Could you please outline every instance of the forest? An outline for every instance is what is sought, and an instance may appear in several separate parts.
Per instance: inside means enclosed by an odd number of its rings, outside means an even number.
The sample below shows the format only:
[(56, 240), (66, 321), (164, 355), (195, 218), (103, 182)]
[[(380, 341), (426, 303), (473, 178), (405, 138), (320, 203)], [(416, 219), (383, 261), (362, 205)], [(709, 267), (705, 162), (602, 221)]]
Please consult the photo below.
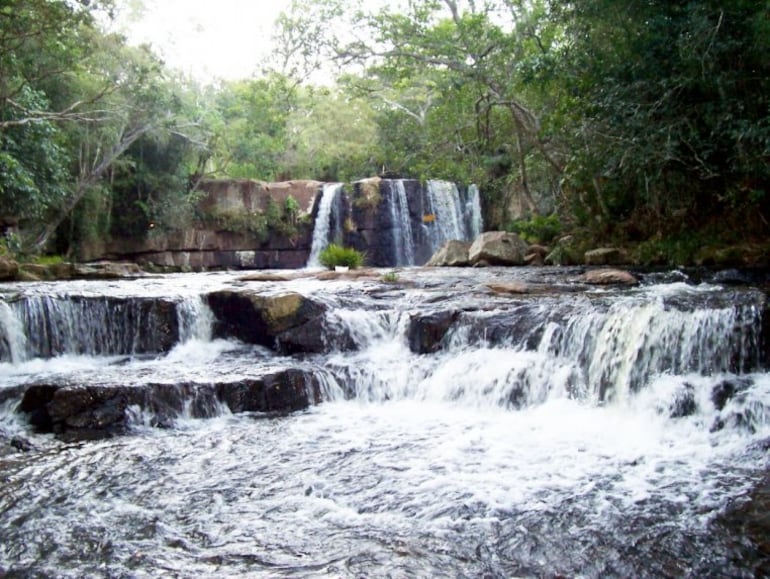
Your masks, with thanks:
[(442, 179), (477, 184), (482, 191), (486, 228), (512, 230), (544, 244), (568, 233), (589, 243), (632, 247), (640, 264), (688, 264), (702, 247), (768, 247), (770, 205), (770, 3), (756, 0), (416, 0), (364, 10), (353, 0), (298, 0), (274, 23), (275, 51), (259, 72), (242, 79), (204, 84), (168, 67), (149, 46), (134, 46), (106, 25), (119, 7), (110, 0), (4, 0), (0, 5), (0, 233), (0, 254), (27, 255), (61, 254), (76, 258), (80, 247), (98, 238), (144, 236), (151, 229), (183, 228), (195, 218), (198, 181), (214, 177), (249, 178), (266, 181), (305, 179), (348, 182), (374, 175)]

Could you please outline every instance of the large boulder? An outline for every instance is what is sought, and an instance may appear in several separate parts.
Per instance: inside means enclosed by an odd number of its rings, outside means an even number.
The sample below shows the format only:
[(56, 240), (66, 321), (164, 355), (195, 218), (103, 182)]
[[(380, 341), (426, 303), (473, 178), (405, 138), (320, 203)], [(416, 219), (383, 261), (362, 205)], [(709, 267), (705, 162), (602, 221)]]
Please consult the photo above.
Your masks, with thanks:
[(248, 343), (259, 344), (286, 353), (309, 352), (319, 352), (324, 350), (322, 326), (326, 307), (296, 292), (285, 292), (273, 294), (264, 294), (249, 290), (222, 290), (208, 294), (207, 301), (217, 320), (214, 332), (219, 337), (234, 337)]
[(469, 249), (469, 261), (475, 265), (491, 265), (514, 266), (526, 264), (526, 257), (529, 253), (527, 244), (517, 234), (500, 231), (484, 232), (474, 241)]
[(16, 279), (19, 271), (19, 266), (17, 262), (10, 258), (4, 256), (0, 256), (0, 281), (7, 281)]
[(470, 265), (469, 256), (469, 251), (471, 243), (458, 240), (448, 240), (430, 259), (426, 265), (440, 267), (446, 266), (451, 267), (461, 267)]

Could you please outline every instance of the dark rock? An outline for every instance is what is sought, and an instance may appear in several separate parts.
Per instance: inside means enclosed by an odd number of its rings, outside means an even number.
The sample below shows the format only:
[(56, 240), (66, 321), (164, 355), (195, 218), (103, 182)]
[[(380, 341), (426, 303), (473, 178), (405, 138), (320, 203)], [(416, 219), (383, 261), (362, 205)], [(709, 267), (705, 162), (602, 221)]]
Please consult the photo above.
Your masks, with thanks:
[(283, 369), (259, 377), (220, 383), (145, 384), (138, 386), (103, 385), (83, 386), (42, 384), (28, 386), (18, 410), (27, 414), (31, 422), (39, 432), (53, 432), (71, 439), (92, 439), (124, 433), (130, 427), (133, 411), (139, 411), (149, 416), (151, 425), (162, 427), (170, 426), (176, 418), (185, 413), (194, 418), (206, 418), (219, 414), (223, 404), (233, 413), (250, 412), (289, 412), (303, 409), (320, 402), (321, 397), (319, 380), (309, 372), (298, 369)]
[(692, 385), (685, 383), (682, 388), (678, 391), (669, 407), (669, 416), (672, 418), (679, 418), (691, 416), (697, 411), (697, 404), (695, 398), (695, 391)]
[(472, 243), (456, 240), (448, 240), (430, 259), (426, 265), (437, 267), (462, 267), (470, 265), (469, 256), (469, 250)]
[(29, 452), (35, 449), (34, 445), (27, 439), (19, 436), (13, 436), (10, 441), (10, 446), (20, 452)]
[(455, 311), (440, 311), (427, 314), (417, 314), (410, 317), (408, 332), (408, 341), (411, 351), (418, 354), (424, 354), (438, 352), (442, 347), (442, 342), (448, 330), (458, 317), (459, 312)]
[(220, 337), (234, 337), (248, 343), (258, 344), (278, 350), (282, 343), (293, 349), (290, 345), (294, 343), (298, 345), (306, 342), (307, 335), (293, 338), (291, 333), (306, 324), (314, 321), (314, 328), (319, 328), (319, 318), (322, 318), (326, 310), (324, 306), (294, 292), (275, 294), (260, 294), (252, 291), (222, 290), (207, 295), (209, 305), (217, 319), (215, 334)]
[(474, 241), (469, 250), (469, 259), (471, 263), (476, 264), (484, 261), (491, 265), (511, 266), (526, 265), (525, 257), (529, 252), (529, 246), (517, 234), (501, 231), (484, 232)]
[(715, 385), (712, 390), (711, 399), (716, 409), (721, 411), (730, 400), (738, 393), (747, 390), (752, 384), (751, 380), (747, 378), (735, 378), (724, 380)]

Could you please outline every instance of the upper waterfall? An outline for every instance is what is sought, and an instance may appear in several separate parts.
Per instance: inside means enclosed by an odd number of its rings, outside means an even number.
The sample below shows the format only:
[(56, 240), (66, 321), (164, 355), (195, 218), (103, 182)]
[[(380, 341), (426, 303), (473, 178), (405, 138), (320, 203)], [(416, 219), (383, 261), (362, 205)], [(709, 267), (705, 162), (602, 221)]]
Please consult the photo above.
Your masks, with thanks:
[(341, 193), (343, 185), (342, 183), (326, 183), (323, 188), (314, 227), (310, 255), (306, 266), (312, 268), (322, 267), (319, 259), (321, 252), (330, 244), (330, 232), (332, 232), (332, 215), (335, 202)]

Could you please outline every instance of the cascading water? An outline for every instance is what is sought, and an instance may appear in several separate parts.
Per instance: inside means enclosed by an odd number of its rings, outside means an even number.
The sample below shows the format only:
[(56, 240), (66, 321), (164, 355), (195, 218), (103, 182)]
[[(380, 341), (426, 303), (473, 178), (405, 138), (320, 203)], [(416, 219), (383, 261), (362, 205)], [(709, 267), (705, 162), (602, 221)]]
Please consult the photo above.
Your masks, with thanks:
[(408, 203), (405, 186), (402, 180), (396, 180), (391, 182), (391, 194), (393, 198), (390, 204), (391, 218), (393, 225), (393, 233), (394, 251), (396, 266), (408, 266), (415, 265), (414, 254), (414, 242)]
[(319, 259), (321, 252), (329, 246), (330, 241), (329, 237), (332, 229), (332, 215), (335, 202), (341, 193), (343, 185), (342, 183), (325, 183), (323, 188), (313, 232), (310, 255), (307, 263), (307, 267), (314, 268), (322, 267)]
[(473, 240), (483, 232), (483, 218), (481, 209), (480, 192), (477, 185), (473, 184), (468, 186), (467, 196), (467, 200), (465, 204), (465, 208), (466, 230), (468, 234), (468, 240)]
[[(302, 279), (249, 286), (227, 274), (154, 281), (152, 298), (173, 304), (177, 339), (170, 353), (158, 348), (153, 356), (114, 360), (101, 347), (75, 361), (64, 356), (46, 361), (0, 362), (0, 437), (25, 434), (35, 450), (0, 458), (0, 571), (9, 576), (326, 576), (751, 576), (763, 567), (762, 550), (751, 548), (750, 534), (736, 535), (719, 517), (750, 491), (769, 466), (765, 450), (770, 431), (770, 377), (764, 368), (762, 321), (766, 298), (761, 291), (674, 282), (621, 291), (570, 291), (520, 297), (491, 295), (483, 285), (514, 273), (507, 270), (401, 271), (399, 286), (369, 280), (324, 282)], [(22, 431), (10, 401), (31, 382), (71, 384), (182, 385), (189, 398), (185, 413), (155, 429), (156, 418), (132, 407), (133, 435), (74, 445)], [(328, 351), (291, 356), (226, 338), (211, 339), (211, 312), (200, 295), (224, 287), (229, 291), (296, 292), (324, 303), (323, 341)], [(225, 407), (196, 411), (204, 397), (288, 365), (318, 376), (323, 404), (293, 415), (233, 414)], [(10, 326), (8, 320), (33, 319), (21, 308), (42, 308), (21, 286), (13, 286), (14, 299), (0, 302), (0, 337), (22, 332), (33, 343), (32, 328), (56, 326), (52, 322)], [(105, 318), (78, 310), (86, 302), (98, 312), (101, 302), (57, 292), (58, 312), (70, 307), (98, 325)], [(99, 285), (107, 298), (115, 286)]]
[(430, 219), (423, 225), (430, 245), (431, 253), (435, 252), (448, 240), (472, 241), (477, 236), (481, 229), (479, 198), (477, 194), (470, 197), (467, 203), (462, 202), (457, 185), (448, 181), (429, 180), (426, 185), (426, 192)]

